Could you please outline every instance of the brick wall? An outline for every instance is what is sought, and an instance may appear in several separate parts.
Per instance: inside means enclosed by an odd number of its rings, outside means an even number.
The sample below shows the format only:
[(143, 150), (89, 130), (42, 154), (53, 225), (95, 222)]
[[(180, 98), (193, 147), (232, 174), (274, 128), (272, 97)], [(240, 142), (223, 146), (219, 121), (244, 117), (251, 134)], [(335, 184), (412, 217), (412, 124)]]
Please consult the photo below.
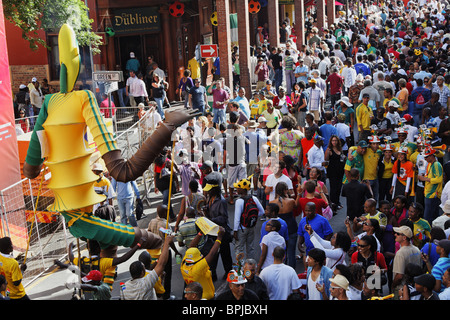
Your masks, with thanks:
[(11, 65), (10, 67), (11, 81), (12, 89), (15, 94), (19, 89), (20, 84), (28, 85), (31, 81), (33, 77), (36, 77), (40, 83), (45, 78), (49, 79), (49, 74), (48, 65)]
[(231, 49), (230, 26), (230, 22), (229, 17), (230, 11), (229, 0), (216, 0), (216, 7), (218, 18), (218, 46), (220, 61), (220, 76), (225, 78), (225, 84), (231, 88), (232, 86), (232, 68)]

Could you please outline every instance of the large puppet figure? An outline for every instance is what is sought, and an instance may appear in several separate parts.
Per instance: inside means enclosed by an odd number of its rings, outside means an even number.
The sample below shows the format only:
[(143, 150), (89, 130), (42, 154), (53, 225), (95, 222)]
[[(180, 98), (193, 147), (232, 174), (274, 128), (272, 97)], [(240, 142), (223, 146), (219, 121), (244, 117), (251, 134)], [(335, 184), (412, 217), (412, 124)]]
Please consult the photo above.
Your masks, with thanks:
[(87, 90), (75, 91), (74, 87), (80, 70), (80, 58), (78, 45), (72, 28), (65, 24), (61, 28), (59, 34), (60, 80), (60, 92), (46, 96), (33, 131), (23, 170), (25, 176), (29, 178), (37, 177), (45, 164), (52, 175), (48, 186), (54, 193), (55, 201), (47, 210), (61, 213), (67, 221), (70, 232), (76, 237), (97, 240), (104, 248), (113, 245), (131, 247), (140, 242), (142, 248), (151, 249), (160, 247), (163, 241), (159, 236), (139, 228), (98, 218), (92, 214), (93, 205), (105, 200), (105, 196), (95, 193), (93, 184), (98, 177), (90, 169), (90, 158), (94, 150), (88, 147), (85, 137), (88, 127), (111, 176), (122, 182), (133, 181), (144, 173), (166, 145), (170, 143), (173, 131), (179, 126), (197, 115), (194, 111), (178, 110), (166, 113), (166, 120), (145, 142), (132, 158), (128, 160), (123, 159), (111, 132), (106, 127), (93, 93)]

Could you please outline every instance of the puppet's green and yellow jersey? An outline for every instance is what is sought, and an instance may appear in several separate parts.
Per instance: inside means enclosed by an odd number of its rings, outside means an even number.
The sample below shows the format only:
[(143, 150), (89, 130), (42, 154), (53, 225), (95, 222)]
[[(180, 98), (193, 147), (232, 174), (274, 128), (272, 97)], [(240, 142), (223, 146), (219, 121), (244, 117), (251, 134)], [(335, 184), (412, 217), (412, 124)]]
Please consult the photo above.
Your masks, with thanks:
[[(54, 203), (48, 207), (49, 211), (60, 212), (66, 219), (71, 233), (78, 237), (97, 240), (101, 243), (129, 246), (133, 243), (135, 234), (134, 227), (100, 219), (92, 215), (92, 205), (105, 201), (105, 196), (97, 194), (94, 189), (94, 184), (98, 177), (92, 171), (90, 167), (90, 159), (93, 152), (97, 149), (101, 155), (117, 149), (117, 145), (114, 139), (113, 133), (109, 131), (92, 92), (86, 90), (47, 95), (38, 117), (30, 142), (26, 162), (31, 165), (40, 165), (44, 163), (52, 174), (48, 187), (53, 191), (55, 198)], [(88, 134), (88, 127), (95, 143), (95, 148), (89, 147)]]

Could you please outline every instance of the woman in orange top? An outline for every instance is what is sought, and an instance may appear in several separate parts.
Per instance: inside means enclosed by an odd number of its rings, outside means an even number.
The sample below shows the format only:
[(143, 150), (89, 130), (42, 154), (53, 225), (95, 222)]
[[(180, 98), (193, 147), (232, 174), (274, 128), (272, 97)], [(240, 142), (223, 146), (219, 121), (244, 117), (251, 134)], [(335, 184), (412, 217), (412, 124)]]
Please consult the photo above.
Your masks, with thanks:
[(399, 195), (403, 195), (408, 198), (410, 191), (413, 187), (414, 181), (413, 182), (414, 174), (414, 166), (411, 161), (407, 160), (407, 156), (408, 150), (406, 147), (400, 147), (398, 153), (398, 158), (395, 162), (393, 166), (392, 171), (394, 174), (390, 191), (393, 197)]

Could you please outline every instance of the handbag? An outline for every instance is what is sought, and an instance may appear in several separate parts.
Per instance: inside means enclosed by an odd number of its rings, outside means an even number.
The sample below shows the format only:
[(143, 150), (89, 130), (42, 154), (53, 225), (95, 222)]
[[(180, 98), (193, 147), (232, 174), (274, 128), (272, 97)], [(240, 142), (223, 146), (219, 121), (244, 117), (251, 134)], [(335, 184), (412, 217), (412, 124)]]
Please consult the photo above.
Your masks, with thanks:
[(135, 203), (136, 208), (135, 213), (137, 221), (138, 219), (139, 221), (142, 217), (144, 209), (142, 200), (139, 198), (136, 199), (136, 205)]
[(322, 209), (322, 216), (324, 217), (328, 220), (330, 220), (333, 216), (333, 212), (329, 205), (324, 209)]

